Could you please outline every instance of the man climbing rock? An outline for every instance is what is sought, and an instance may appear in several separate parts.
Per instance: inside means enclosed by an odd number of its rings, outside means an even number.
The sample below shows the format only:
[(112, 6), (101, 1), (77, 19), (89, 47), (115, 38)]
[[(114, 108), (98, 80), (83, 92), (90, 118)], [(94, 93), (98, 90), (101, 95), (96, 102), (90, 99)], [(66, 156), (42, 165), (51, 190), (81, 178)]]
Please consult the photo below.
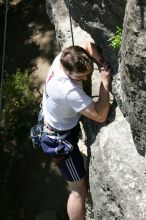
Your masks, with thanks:
[[(87, 187), (85, 179), (85, 170), (82, 156), (78, 148), (79, 124), (78, 122), (81, 115), (83, 115), (97, 122), (105, 122), (109, 111), (109, 89), (111, 76), (110, 69), (103, 56), (100, 49), (94, 43), (88, 43), (84, 49), (78, 46), (72, 46), (65, 49), (55, 59), (50, 69), (46, 80), (43, 97), (44, 132), (41, 142), (43, 150), (54, 147), (56, 155), (52, 157), (54, 161), (58, 166), (62, 174), (68, 183), (71, 191), (68, 200), (67, 209), (70, 220), (85, 220), (85, 203), (87, 192)], [(93, 61), (97, 62), (100, 67), (101, 84), (100, 87), (99, 98), (97, 102), (95, 102), (83, 91), (82, 84), (82, 80), (88, 80), (88, 77), (93, 73)]]

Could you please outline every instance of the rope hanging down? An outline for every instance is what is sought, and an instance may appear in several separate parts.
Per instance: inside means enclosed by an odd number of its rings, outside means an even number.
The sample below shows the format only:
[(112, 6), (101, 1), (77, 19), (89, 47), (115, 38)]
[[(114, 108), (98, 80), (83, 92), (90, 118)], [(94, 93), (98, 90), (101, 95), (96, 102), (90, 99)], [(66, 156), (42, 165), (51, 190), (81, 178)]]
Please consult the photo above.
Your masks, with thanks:
[(70, 0), (66, 1), (68, 2), (68, 6), (69, 16), (70, 24), (70, 28), (72, 40), (72, 44), (74, 47), (74, 38), (73, 34), (72, 21), (71, 13)]
[(3, 44), (3, 48), (2, 63), (2, 67), (1, 78), (0, 93), (0, 113), (1, 115), (2, 105), (2, 93), (3, 85), (4, 71), (5, 59), (5, 55), (6, 41), (6, 37), (7, 23), (7, 16), (8, 10), (9, 0), (6, 0), (5, 7), (5, 18), (4, 31)]

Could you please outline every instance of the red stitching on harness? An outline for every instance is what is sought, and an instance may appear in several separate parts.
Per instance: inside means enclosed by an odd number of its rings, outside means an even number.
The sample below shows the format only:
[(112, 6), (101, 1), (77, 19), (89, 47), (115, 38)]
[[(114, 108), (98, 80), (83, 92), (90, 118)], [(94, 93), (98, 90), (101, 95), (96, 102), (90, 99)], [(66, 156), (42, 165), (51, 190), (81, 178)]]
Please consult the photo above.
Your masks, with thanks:
[(45, 127), (50, 131), (51, 131), (53, 135), (64, 135), (68, 133), (70, 131), (68, 130), (64, 131), (60, 131), (53, 129), (49, 124)]

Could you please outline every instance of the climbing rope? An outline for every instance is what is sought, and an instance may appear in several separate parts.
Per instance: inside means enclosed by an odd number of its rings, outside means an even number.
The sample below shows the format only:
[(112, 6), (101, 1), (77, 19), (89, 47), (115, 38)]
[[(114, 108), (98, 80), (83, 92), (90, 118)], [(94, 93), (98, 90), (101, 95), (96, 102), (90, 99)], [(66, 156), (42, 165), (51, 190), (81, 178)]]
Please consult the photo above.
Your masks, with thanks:
[(71, 10), (71, 6), (70, 8), (71, 3), (70, 0), (66, 1), (68, 2), (68, 7), (69, 15), (70, 25), (70, 29), (72, 40), (72, 44), (74, 47), (74, 38), (73, 34), (72, 21)]
[(2, 67), (1, 78), (0, 93), (0, 113), (1, 115), (2, 105), (2, 92), (3, 86), (4, 72), (5, 58), (5, 54), (6, 42), (6, 38), (7, 24), (7, 18), (8, 10), (9, 0), (6, 0), (5, 5), (5, 16), (4, 31), (3, 44), (3, 48), (2, 63)]

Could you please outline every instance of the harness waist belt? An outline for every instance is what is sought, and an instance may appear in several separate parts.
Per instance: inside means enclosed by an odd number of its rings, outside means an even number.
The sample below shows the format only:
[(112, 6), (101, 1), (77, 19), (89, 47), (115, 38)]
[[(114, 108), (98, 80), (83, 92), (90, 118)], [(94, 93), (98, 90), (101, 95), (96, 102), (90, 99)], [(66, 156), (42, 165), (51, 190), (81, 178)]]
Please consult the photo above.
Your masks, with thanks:
[(69, 130), (64, 131), (60, 131), (56, 130), (49, 125), (46, 126), (46, 127), (52, 134), (53, 135), (57, 135), (55, 136), (67, 134), (69, 131)]

